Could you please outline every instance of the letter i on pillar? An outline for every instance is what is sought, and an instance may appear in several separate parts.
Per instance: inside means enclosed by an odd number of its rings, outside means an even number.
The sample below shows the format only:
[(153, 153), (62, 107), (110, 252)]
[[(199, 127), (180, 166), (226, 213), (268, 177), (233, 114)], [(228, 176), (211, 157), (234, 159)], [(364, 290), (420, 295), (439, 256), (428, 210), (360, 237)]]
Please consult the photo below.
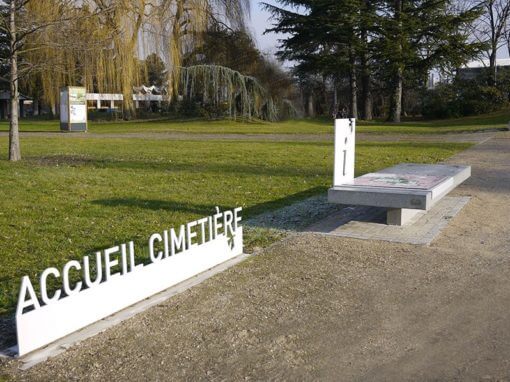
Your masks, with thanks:
[(355, 130), (356, 120), (352, 118), (348, 119), (336, 119), (335, 122), (334, 161), (334, 174), (333, 185), (335, 186), (353, 183), (354, 177), (355, 142)]

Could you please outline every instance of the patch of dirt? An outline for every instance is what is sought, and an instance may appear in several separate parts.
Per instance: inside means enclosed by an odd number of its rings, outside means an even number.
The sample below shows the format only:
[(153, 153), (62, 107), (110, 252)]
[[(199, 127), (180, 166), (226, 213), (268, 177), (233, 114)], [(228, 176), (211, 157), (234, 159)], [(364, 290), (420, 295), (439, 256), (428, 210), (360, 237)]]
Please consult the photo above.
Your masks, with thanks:
[(245, 222), (245, 226), (252, 227), (274, 229), (282, 231), (298, 231), (323, 218), (341, 210), (346, 207), (341, 205), (328, 203), (327, 199), (327, 195), (318, 195), (279, 209), (274, 211), (267, 212), (250, 219)]
[(88, 165), (97, 162), (97, 160), (85, 156), (75, 155), (51, 155), (49, 156), (28, 157), (24, 158), (28, 162), (38, 166), (51, 166), (49, 167), (58, 166), (67, 166), (74, 167)]

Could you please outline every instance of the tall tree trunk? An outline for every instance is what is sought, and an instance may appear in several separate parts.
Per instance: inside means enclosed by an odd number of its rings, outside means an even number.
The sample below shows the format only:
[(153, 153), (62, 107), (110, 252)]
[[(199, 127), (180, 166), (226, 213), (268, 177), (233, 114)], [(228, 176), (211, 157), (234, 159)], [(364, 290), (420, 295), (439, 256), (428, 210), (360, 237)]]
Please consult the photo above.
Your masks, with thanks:
[(315, 112), (315, 113), (320, 115), (325, 113), (325, 107), (327, 107), (328, 103), (328, 99), (327, 80), (327, 76), (322, 75), (322, 79), (321, 84), (322, 97), (318, 99), (318, 103), (316, 99)]
[(356, 71), (355, 58), (354, 54), (351, 48), (350, 61), (350, 107), (351, 105), (350, 116), (352, 118), (358, 118), (357, 95), (358, 90), (357, 89), (357, 76)]
[(363, 115), (364, 120), (373, 120), (373, 107), (371, 83), (371, 76), (370, 69), (368, 66), (368, 61), (365, 53), (363, 56), (362, 69), (362, 93)]
[(9, 13), (10, 55), (10, 102), (11, 106), (10, 115), (9, 146), (9, 161), (19, 161), (21, 157), (19, 137), (19, 103), (18, 80), (16, 40), (17, 37), (16, 32), (16, 0), (11, 0), (10, 4)]
[(507, 32), (506, 40), (508, 53), (508, 54), (510, 58), (510, 31)]
[[(510, 31), (507, 32), (506, 40), (507, 46), (509, 56), (510, 58)], [(508, 94), (508, 100), (510, 100), (510, 94), (506, 93)]]
[(314, 99), (313, 94), (314, 93), (310, 93), (307, 98), (307, 111), (308, 117), (315, 117)]
[(33, 100), (32, 108), (33, 112), (33, 116), (38, 116), (39, 114), (39, 100), (36, 96)]
[(371, 86), (371, 77), (370, 73), (365, 73), (363, 76), (363, 95), (362, 93), (363, 101), (363, 109), (364, 107), (363, 113), (364, 119), (369, 121), (373, 119), (373, 104)]
[(490, 69), (489, 78), (489, 85), (491, 86), (495, 86), (497, 82), (497, 69), (496, 65), (497, 53), (497, 46), (494, 46), (494, 43), (492, 49), (489, 59), (489, 71)]
[(395, 36), (397, 40), (397, 52), (395, 52), (396, 60), (395, 64), (396, 66), (393, 81), (393, 91), (391, 97), (391, 104), (390, 121), (397, 123), (401, 122), (402, 102), (403, 72), (402, 52), (403, 50), (402, 41), (403, 38), (402, 33), (402, 22), (403, 0), (395, 0), (394, 16), (397, 29), (397, 36)]
[[(373, 109), (372, 90), (370, 61), (370, 57), (369, 50), (370, 50), (368, 32), (367, 28), (370, 28), (370, 24), (366, 24), (361, 26), (361, 39), (363, 46), (363, 51), (361, 55), (362, 84), (362, 94), (363, 116), (364, 120), (373, 120)], [(370, 0), (364, 0), (364, 8), (362, 11), (368, 14), (373, 14), (373, 8)]]
[(334, 119), (336, 119), (338, 112), (338, 94), (337, 81), (336, 76), (333, 80), (333, 88), (334, 86), (333, 93), (333, 101), (332, 114)]
[(393, 122), (398, 123), (401, 121), (402, 107), (402, 99), (403, 77), (403, 71), (400, 65), (396, 71), (393, 87), (393, 91), (391, 103), (391, 111), (390, 120)]

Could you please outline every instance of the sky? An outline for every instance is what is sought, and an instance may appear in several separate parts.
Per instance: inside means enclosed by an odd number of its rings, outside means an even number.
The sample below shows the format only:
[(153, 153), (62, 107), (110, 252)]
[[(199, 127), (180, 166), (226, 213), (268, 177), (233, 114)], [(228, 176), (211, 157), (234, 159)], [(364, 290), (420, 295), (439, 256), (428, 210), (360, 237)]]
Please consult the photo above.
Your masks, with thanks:
[[(250, 29), (257, 39), (259, 49), (265, 53), (273, 54), (277, 51), (278, 39), (283, 35), (278, 35), (274, 33), (267, 34), (263, 34), (266, 29), (271, 27), (270, 13), (264, 10), (261, 4), (263, 2), (258, 0), (253, 0), (251, 6), (251, 18), (249, 22)], [(278, 3), (274, 0), (263, 0), (269, 4), (278, 5)]]

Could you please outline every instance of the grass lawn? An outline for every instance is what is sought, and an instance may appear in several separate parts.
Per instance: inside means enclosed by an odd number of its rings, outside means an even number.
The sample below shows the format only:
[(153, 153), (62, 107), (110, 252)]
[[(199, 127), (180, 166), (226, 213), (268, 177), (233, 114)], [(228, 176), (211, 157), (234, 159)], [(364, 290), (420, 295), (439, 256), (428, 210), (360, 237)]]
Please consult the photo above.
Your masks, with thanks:
[[(329, 143), (183, 141), (94, 138), (85, 139), (39, 138), (22, 138), (23, 161), (15, 164), (0, 159), (0, 246), (0, 313), (12, 311), (17, 298), (18, 284), (22, 275), (29, 274), (34, 281), (39, 271), (51, 266), (61, 267), (69, 259), (79, 259), (97, 249), (134, 239), (139, 246), (145, 244), (149, 234), (211, 214), (215, 206), (226, 208), (244, 206), (243, 218), (285, 205), (308, 196), (326, 191), (332, 179), (333, 146)], [(469, 144), (433, 143), (360, 143), (357, 147), (357, 175), (402, 162), (438, 162), (469, 146)], [(0, 137), (0, 153), (7, 153), (7, 137)], [(258, 245), (247, 231), (247, 245)]]
[[(214, 121), (195, 120), (191, 121), (160, 121), (104, 122), (90, 122), (89, 131), (93, 133), (177, 132), (218, 134), (225, 133), (248, 134), (269, 134), (273, 133), (286, 134), (321, 134), (333, 132), (332, 121), (327, 119), (302, 119), (271, 123), (261, 121), (245, 122), (224, 120)], [(364, 133), (389, 134), (436, 134), (468, 132), (505, 128), (510, 120), (510, 110), (479, 116), (456, 119), (429, 121), (412, 121), (395, 124), (377, 121), (371, 122), (359, 122), (357, 131)], [(21, 131), (40, 131), (55, 132), (59, 131), (59, 121), (38, 121), (22, 120), (21, 125)], [(8, 131), (8, 122), (0, 122), (0, 131)]]

